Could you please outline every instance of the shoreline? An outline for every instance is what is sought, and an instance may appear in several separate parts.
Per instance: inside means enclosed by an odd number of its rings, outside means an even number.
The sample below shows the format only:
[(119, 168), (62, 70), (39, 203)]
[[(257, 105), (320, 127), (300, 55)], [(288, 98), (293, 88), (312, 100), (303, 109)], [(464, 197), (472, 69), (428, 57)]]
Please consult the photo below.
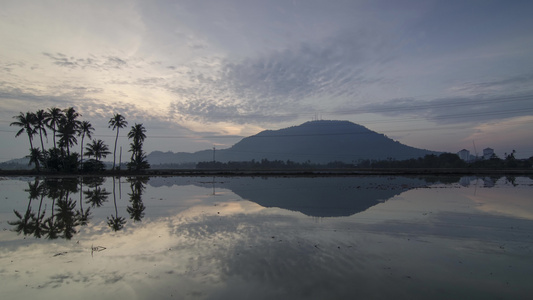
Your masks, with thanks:
[(121, 177), (148, 176), (249, 176), (253, 177), (258, 176), (315, 177), (340, 176), (357, 176), (390, 175), (455, 175), (512, 175), (533, 176), (533, 169), (481, 169), (463, 168), (459, 169), (455, 168), (450, 169), (442, 168), (401, 168), (397, 169), (393, 168), (376, 168), (372, 169), (296, 169), (292, 170), (276, 169), (250, 170), (232, 170), (210, 169), (151, 169), (140, 171), (119, 170), (115, 171), (108, 170), (100, 173), (83, 173), (37, 172), (34, 170), (0, 170), (0, 176), (9, 177), (32, 176), (55, 177), (78, 177), (82, 176), (95, 177), (108, 177), (117, 176)]

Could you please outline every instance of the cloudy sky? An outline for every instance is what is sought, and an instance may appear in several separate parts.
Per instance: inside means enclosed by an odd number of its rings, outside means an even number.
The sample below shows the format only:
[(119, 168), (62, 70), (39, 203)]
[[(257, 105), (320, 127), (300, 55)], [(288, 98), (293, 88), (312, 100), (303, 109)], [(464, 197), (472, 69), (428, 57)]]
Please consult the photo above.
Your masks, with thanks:
[[(275, 0), (267, 1), (189, 1), (185, 0), (123, 1), (42, 1), (0, 0), (0, 161), (25, 156), (29, 147), (26, 135), (15, 138), (17, 128), (8, 126), (17, 113), (53, 107), (73, 107), (96, 128), (95, 136), (112, 146), (114, 133), (106, 124), (114, 113), (123, 114), (130, 125), (142, 122), (147, 129), (146, 151), (192, 151), (228, 147), (242, 138), (266, 129), (277, 129), (296, 125), (316, 118), (353, 121), (411, 146), (440, 151), (456, 152), (464, 148), (472, 151), (490, 147), (500, 156), (515, 149), (518, 157), (533, 157), (533, 1), (354, 1)], [(126, 129), (118, 142), (127, 150)]]

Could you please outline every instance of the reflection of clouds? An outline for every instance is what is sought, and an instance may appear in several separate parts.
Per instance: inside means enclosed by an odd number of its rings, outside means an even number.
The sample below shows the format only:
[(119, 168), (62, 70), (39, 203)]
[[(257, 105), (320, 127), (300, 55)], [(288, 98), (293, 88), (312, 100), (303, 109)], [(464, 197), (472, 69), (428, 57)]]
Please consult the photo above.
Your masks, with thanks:
[[(531, 272), (531, 265), (523, 262), (529, 257), (531, 248), (527, 236), (533, 229), (531, 220), (481, 213), (469, 199), (474, 187), (434, 188), (416, 189), (404, 192), (388, 201), (348, 218), (310, 218), (300, 213), (274, 208), (264, 208), (252, 202), (241, 200), (234, 201), (235, 195), (224, 190), (225, 196), (210, 196), (211, 187), (200, 188), (187, 185), (171, 189), (162, 186), (154, 191), (168, 190), (174, 205), (181, 206), (169, 213), (169, 203), (163, 202), (166, 211), (150, 211), (140, 224), (131, 222), (121, 231), (112, 233), (102, 219), (81, 228), (76, 241), (21, 240), (17, 248), (7, 248), (0, 242), (0, 288), (8, 299), (17, 296), (35, 297), (35, 291), (24, 286), (39, 287), (38, 294), (44, 298), (82, 295), (87, 298), (121, 296), (143, 299), (149, 298), (270, 299), (278, 297), (314, 299), (335, 298), (421, 298), (444, 299), (449, 297), (440, 291), (447, 290), (458, 299), (466, 291), (481, 296), (508, 295), (520, 297), (528, 290), (523, 275)], [(476, 190), (480, 200), (485, 198), (480, 192), (502, 191), (512, 196), (517, 189), (497, 183), (496, 188)], [(511, 295), (494, 282), (507, 282), (515, 286)], [(107, 249), (91, 256), (90, 246), (103, 246)], [(162, 204), (158, 198), (145, 201), (148, 208)], [(15, 232), (4, 232), (10, 242), (14, 240)], [(144, 195), (158, 195), (149, 187)]]
[(516, 188), (510, 190), (494, 188), (492, 189), (479, 189), (475, 195), (468, 196), (470, 199), (479, 205), (475, 207), (480, 211), (492, 214), (508, 216), (511, 217), (521, 219), (533, 220), (533, 201), (531, 201), (531, 192), (526, 189)]

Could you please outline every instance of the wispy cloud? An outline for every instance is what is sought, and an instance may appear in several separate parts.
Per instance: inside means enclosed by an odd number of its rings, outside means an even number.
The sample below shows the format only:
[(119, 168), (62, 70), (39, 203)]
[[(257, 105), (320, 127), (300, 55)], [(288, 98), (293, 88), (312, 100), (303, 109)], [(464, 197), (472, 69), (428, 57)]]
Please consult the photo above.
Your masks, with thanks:
[(343, 113), (373, 113), (391, 117), (404, 116), (415, 118), (425, 119), (438, 124), (469, 123), (477, 124), (494, 120), (523, 116), (527, 116), (533, 114), (533, 94), (522, 94), (520, 95), (510, 95), (494, 97), (480, 96), (443, 98), (428, 100), (420, 100), (408, 98), (400, 99), (392, 99), (381, 103), (365, 105), (360, 107), (356, 110), (347, 110)]

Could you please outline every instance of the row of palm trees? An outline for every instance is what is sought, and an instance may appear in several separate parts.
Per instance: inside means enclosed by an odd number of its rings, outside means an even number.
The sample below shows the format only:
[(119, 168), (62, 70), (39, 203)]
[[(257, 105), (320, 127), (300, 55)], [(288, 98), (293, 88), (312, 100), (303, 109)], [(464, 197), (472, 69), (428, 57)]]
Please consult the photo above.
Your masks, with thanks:
[[(65, 109), (54, 107), (45, 111), (41, 109), (36, 112), (21, 113), (13, 117), (17, 121), (11, 122), (10, 126), (17, 126), (21, 128), (16, 134), (16, 138), (26, 132), (30, 145), (30, 164), (35, 163), (35, 168), (39, 173), (41, 164), (51, 170), (71, 171), (88, 166), (98, 166), (98, 169), (104, 169), (101, 160), (111, 153), (107, 145), (101, 140), (93, 140), (94, 128), (89, 121), (79, 121), (80, 114), (72, 107)], [(131, 167), (137, 169), (144, 169), (149, 167), (145, 156), (142, 151), (142, 144), (146, 136), (146, 130), (142, 124), (135, 124), (128, 135), (134, 140), (131, 146), (132, 158)], [(113, 162), (113, 169), (117, 169), (116, 162), (116, 151), (119, 133), (120, 129), (126, 127), (128, 123), (121, 114), (116, 113), (108, 122), (109, 128), (116, 129), (116, 135)], [(53, 147), (47, 150), (45, 149), (43, 136), (48, 139), (48, 129), (53, 132)], [(88, 163), (84, 165), (84, 141), (86, 137), (92, 141), (85, 146), (85, 155), (95, 158)], [(71, 148), (79, 143), (77, 138), (81, 138), (80, 149), (80, 154), (76, 153), (71, 154)], [(34, 138), (37, 134), (40, 139), (40, 148), (34, 146)], [(134, 162), (133, 158), (140, 159)]]

